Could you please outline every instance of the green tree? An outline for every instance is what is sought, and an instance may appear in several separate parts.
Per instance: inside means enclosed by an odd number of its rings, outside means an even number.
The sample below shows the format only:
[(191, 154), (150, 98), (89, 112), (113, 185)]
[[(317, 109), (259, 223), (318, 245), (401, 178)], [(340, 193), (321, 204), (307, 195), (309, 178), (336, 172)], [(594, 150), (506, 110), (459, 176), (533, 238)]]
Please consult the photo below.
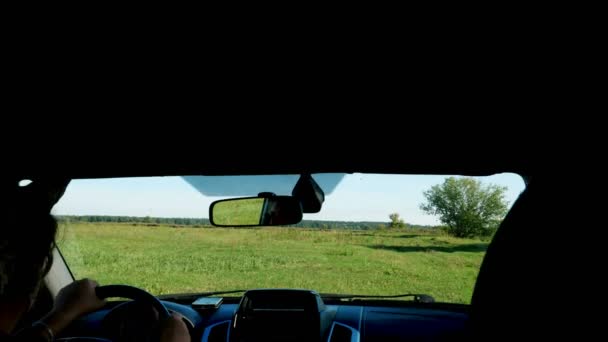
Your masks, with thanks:
[(431, 215), (438, 215), (441, 222), (447, 226), (448, 233), (457, 237), (485, 236), (493, 233), (504, 217), (507, 211), (507, 203), (504, 198), (504, 193), (508, 188), (490, 184), (484, 188), (481, 182), (471, 178), (458, 178), (450, 177), (445, 179), (443, 184), (433, 186), (423, 194), (427, 202), (420, 206), (422, 210)]
[(399, 214), (397, 213), (393, 213), (389, 215), (390, 220), (391, 220), (390, 224), (390, 228), (404, 228), (405, 226), (405, 224), (403, 220), (401, 219)]

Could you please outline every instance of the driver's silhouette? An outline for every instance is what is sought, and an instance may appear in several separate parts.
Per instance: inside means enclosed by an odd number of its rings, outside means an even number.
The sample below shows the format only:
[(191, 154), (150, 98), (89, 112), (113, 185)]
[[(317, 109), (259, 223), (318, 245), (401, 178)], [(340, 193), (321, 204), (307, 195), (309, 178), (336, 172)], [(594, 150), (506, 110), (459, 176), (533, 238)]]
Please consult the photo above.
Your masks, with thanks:
[[(68, 181), (52, 182), (35, 181), (26, 186), (19, 186), (17, 182), (1, 185), (0, 192), (6, 199), (2, 217), (4, 222), (0, 235), (0, 341), (51, 341), (76, 318), (88, 312), (102, 308), (106, 302), (96, 296), (95, 289), (98, 284), (94, 280), (86, 279), (74, 282), (62, 289), (55, 299), (54, 306), (48, 314), (29, 326), (17, 332), (14, 331), (20, 320), (33, 304), (44, 277), (48, 272), (52, 263), (52, 251), (55, 246), (55, 236), (58, 224), (49, 211), (66, 189)], [(173, 316), (161, 324), (161, 332), (160, 341), (190, 341), (189, 333), (183, 321), (177, 316)]]

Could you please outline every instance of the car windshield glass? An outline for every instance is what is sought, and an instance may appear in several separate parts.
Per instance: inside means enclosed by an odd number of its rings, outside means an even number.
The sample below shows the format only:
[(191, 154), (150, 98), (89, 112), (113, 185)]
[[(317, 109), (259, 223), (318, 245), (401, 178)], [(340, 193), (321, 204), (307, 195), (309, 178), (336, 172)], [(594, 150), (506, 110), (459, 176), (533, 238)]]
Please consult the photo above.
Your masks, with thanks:
[(157, 177), (72, 180), (60, 202), (52, 209), (60, 224), (57, 244), (75, 278), (93, 277), (102, 284), (127, 284), (140, 287), (156, 295), (259, 288), (303, 288), (334, 294), (390, 295), (402, 293), (418, 293), (432, 295), (438, 302), (469, 303), (482, 258), (496, 228), (525, 185), (521, 177), (514, 174), (500, 174), (483, 177), (359, 174), (316, 174), (312, 176), (326, 193), (320, 213), (305, 214), (302, 222), (290, 226), (245, 228), (213, 227), (209, 222), (209, 206), (214, 201), (231, 197), (254, 196), (264, 191), (288, 196), (300, 175), (266, 176)]

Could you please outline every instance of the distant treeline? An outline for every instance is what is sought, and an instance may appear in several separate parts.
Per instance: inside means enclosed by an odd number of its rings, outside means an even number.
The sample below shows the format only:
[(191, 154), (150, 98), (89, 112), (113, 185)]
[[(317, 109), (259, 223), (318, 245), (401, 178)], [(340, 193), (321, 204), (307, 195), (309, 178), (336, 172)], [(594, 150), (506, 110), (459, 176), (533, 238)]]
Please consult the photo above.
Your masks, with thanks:
[(121, 216), (108, 216), (88, 215), (86, 216), (56, 216), (59, 222), (78, 222), (101, 223), (128, 223), (146, 225), (167, 225), (184, 226), (207, 227), (212, 227), (209, 220), (204, 218), (169, 218), (147, 217)]
[[(196, 228), (204, 228), (213, 227), (210, 223), (209, 219), (203, 218), (169, 218), (147, 217), (119, 216), (108, 216), (88, 215), (86, 216), (56, 216), (59, 222), (78, 222), (101, 223), (126, 223), (135, 225), (154, 226), (166, 225), (171, 226), (180, 226)], [(301, 222), (291, 226), (295, 227), (308, 228), (333, 229), (380, 229), (389, 227), (389, 222), (365, 222), (335, 221), (305, 220)], [(421, 229), (432, 228), (432, 226), (414, 225), (406, 224), (407, 228)]]
[[(389, 227), (390, 222), (374, 222), (364, 221), (360, 222), (346, 221), (331, 221), (309, 220), (304, 220), (299, 223), (294, 225), (289, 226), (308, 228), (335, 229), (383, 229)], [(427, 226), (406, 224), (406, 228), (422, 229), (427, 228), (432, 228), (432, 226)]]

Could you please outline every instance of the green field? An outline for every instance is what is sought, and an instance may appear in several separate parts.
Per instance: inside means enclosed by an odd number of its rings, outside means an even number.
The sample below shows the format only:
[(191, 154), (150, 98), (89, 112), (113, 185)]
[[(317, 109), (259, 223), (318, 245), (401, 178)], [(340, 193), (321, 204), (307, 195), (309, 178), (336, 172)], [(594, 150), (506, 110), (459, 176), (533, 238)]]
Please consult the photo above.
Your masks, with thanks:
[(426, 293), (443, 302), (469, 303), (475, 280), (488, 243), (480, 240), (452, 238), (441, 234), (402, 229), (397, 231), (314, 230), (297, 228), (274, 228), (244, 229), (147, 227), (124, 224), (94, 223), (64, 223), (58, 233), (58, 244), (76, 278), (91, 277), (103, 284), (122, 283), (141, 287), (155, 294), (255, 288), (307, 288), (322, 292), (368, 294)]

